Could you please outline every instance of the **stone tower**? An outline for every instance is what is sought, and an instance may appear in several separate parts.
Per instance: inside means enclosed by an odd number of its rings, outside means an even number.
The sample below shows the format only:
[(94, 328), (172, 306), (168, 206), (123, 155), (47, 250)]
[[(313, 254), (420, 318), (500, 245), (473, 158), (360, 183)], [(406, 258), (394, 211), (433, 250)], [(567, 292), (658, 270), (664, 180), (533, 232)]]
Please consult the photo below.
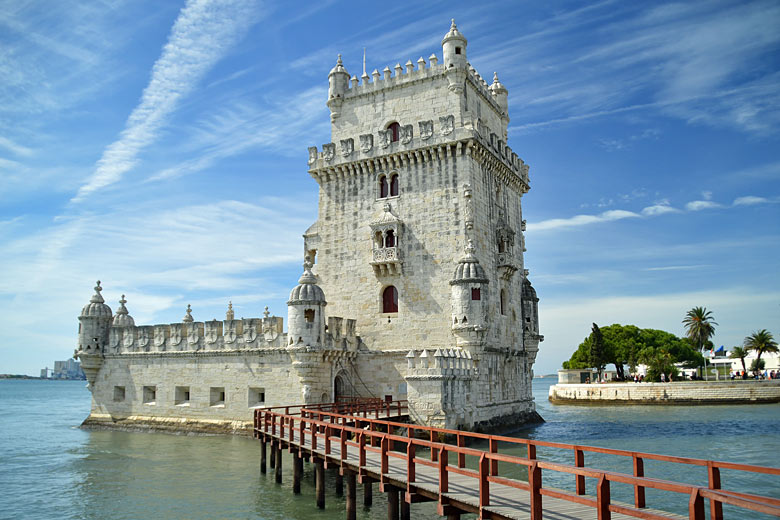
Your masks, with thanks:
[(461, 361), (467, 349), (475, 367), (472, 391), (477, 401), (492, 404), (475, 405), (472, 416), (454, 420), (475, 424), (498, 417), (533, 411), (530, 388), (532, 367), (539, 341), (535, 295), (523, 267), (524, 227), (521, 198), (529, 189), (528, 166), (507, 146), (508, 92), (495, 73), (490, 86), (467, 61), (467, 41), (454, 22), (442, 40), (443, 64), (435, 55), (398, 65), (350, 79), (340, 55), (329, 75), (329, 106), (331, 113), (331, 143), (309, 149), (309, 173), (320, 185), (318, 221), (305, 233), (305, 255), (316, 260), (313, 270), (329, 300), (329, 311), (341, 316), (356, 316), (358, 332), (368, 349), (392, 352), (413, 349), (448, 352)]

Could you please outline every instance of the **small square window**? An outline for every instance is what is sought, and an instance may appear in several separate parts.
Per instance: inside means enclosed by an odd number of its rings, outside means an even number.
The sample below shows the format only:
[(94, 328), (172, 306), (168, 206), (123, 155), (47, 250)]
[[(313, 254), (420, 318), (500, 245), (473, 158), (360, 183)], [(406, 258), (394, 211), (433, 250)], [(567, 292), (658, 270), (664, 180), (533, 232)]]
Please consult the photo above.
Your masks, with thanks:
[(156, 403), (156, 393), (157, 389), (156, 386), (143, 386), (143, 403), (152, 405)]
[(250, 387), (248, 390), (248, 407), (260, 407), (265, 405), (265, 388)]
[(461, 53), (461, 49), (460, 47), (456, 47), (455, 50), (456, 55), (460, 55)]
[(472, 288), (471, 291), (471, 299), (475, 301), (477, 300), (481, 300), (481, 295), (480, 288)]
[(220, 406), (224, 407), (225, 403), (225, 387), (210, 387), (210, 406)]
[(190, 402), (190, 386), (176, 386), (175, 389), (175, 405), (189, 406)]
[(125, 394), (126, 394), (124, 386), (114, 386), (113, 399), (113, 401), (117, 402), (121, 402), (125, 400)]

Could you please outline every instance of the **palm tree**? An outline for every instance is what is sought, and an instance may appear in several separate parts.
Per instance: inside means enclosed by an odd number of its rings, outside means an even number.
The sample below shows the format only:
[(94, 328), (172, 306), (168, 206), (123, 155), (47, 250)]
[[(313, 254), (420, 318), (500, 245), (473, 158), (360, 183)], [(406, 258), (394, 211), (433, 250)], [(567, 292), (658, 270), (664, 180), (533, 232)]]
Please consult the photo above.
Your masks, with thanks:
[(714, 335), (714, 326), (719, 324), (713, 321), (712, 312), (703, 307), (695, 307), (688, 311), (682, 323), (686, 326), (687, 331), (687, 336), (691, 339), (701, 352), (705, 343)]
[(745, 358), (748, 354), (748, 350), (738, 346), (734, 346), (731, 350), (729, 357), (733, 359), (740, 359), (744, 372), (746, 372)]
[(764, 353), (778, 353), (778, 344), (774, 340), (773, 335), (765, 329), (762, 329), (746, 337), (744, 341), (744, 346), (747, 351), (752, 350), (757, 352), (756, 366), (759, 366), (761, 355)]

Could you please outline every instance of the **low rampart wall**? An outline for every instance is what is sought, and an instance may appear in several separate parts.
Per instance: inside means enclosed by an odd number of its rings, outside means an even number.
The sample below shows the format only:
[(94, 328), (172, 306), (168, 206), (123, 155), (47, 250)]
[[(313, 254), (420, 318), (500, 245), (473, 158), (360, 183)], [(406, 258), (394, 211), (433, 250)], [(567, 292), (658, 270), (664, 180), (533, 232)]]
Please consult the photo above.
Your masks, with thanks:
[(557, 384), (550, 387), (549, 400), (555, 403), (568, 403), (641, 404), (690, 404), (695, 403), (718, 404), (780, 403), (780, 380), (772, 381), (729, 381), (653, 383), (564, 384)]

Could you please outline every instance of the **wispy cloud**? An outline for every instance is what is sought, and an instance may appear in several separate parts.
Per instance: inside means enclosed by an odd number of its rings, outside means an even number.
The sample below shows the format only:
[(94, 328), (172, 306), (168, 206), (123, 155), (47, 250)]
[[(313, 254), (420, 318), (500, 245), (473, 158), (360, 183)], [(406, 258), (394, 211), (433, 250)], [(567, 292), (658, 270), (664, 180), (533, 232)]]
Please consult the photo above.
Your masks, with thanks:
[(33, 153), (32, 149), (16, 143), (6, 137), (0, 136), (0, 146), (10, 151), (16, 155), (21, 156), (27, 157), (32, 155)]
[(120, 180), (122, 176), (137, 164), (139, 153), (154, 141), (158, 133), (183, 97), (187, 96), (202, 77), (244, 34), (255, 18), (257, 11), (255, 3), (236, 0), (191, 0), (181, 11), (172, 28), (169, 38), (153, 68), (150, 82), (144, 90), (140, 103), (132, 111), (118, 140), (107, 147), (88, 181), (80, 187), (72, 202), (80, 202), (96, 191)]
[(699, 211), (707, 209), (714, 209), (722, 207), (721, 205), (711, 200), (694, 200), (696, 201), (691, 201), (686, 204), (685, 207), (688, 211)]
[(551, 219), (535, 223), (528, 223), (528, 231), (544, 231), (565, 228), (578, 227), (598, 223), (614, 221), (629, 218), (640, 218), (639, 214), (630, 211), (620, 210), (610, 210), (597, 215), (578, 215), (568, 218)]
[(763, 204), (772, 203), (776, 203), (779, 201), (776, 199), (769, 199), (765, 197), (755, 196), (743, 196), (735, 199), (733, 203), (734, 206), (749, 206)]

